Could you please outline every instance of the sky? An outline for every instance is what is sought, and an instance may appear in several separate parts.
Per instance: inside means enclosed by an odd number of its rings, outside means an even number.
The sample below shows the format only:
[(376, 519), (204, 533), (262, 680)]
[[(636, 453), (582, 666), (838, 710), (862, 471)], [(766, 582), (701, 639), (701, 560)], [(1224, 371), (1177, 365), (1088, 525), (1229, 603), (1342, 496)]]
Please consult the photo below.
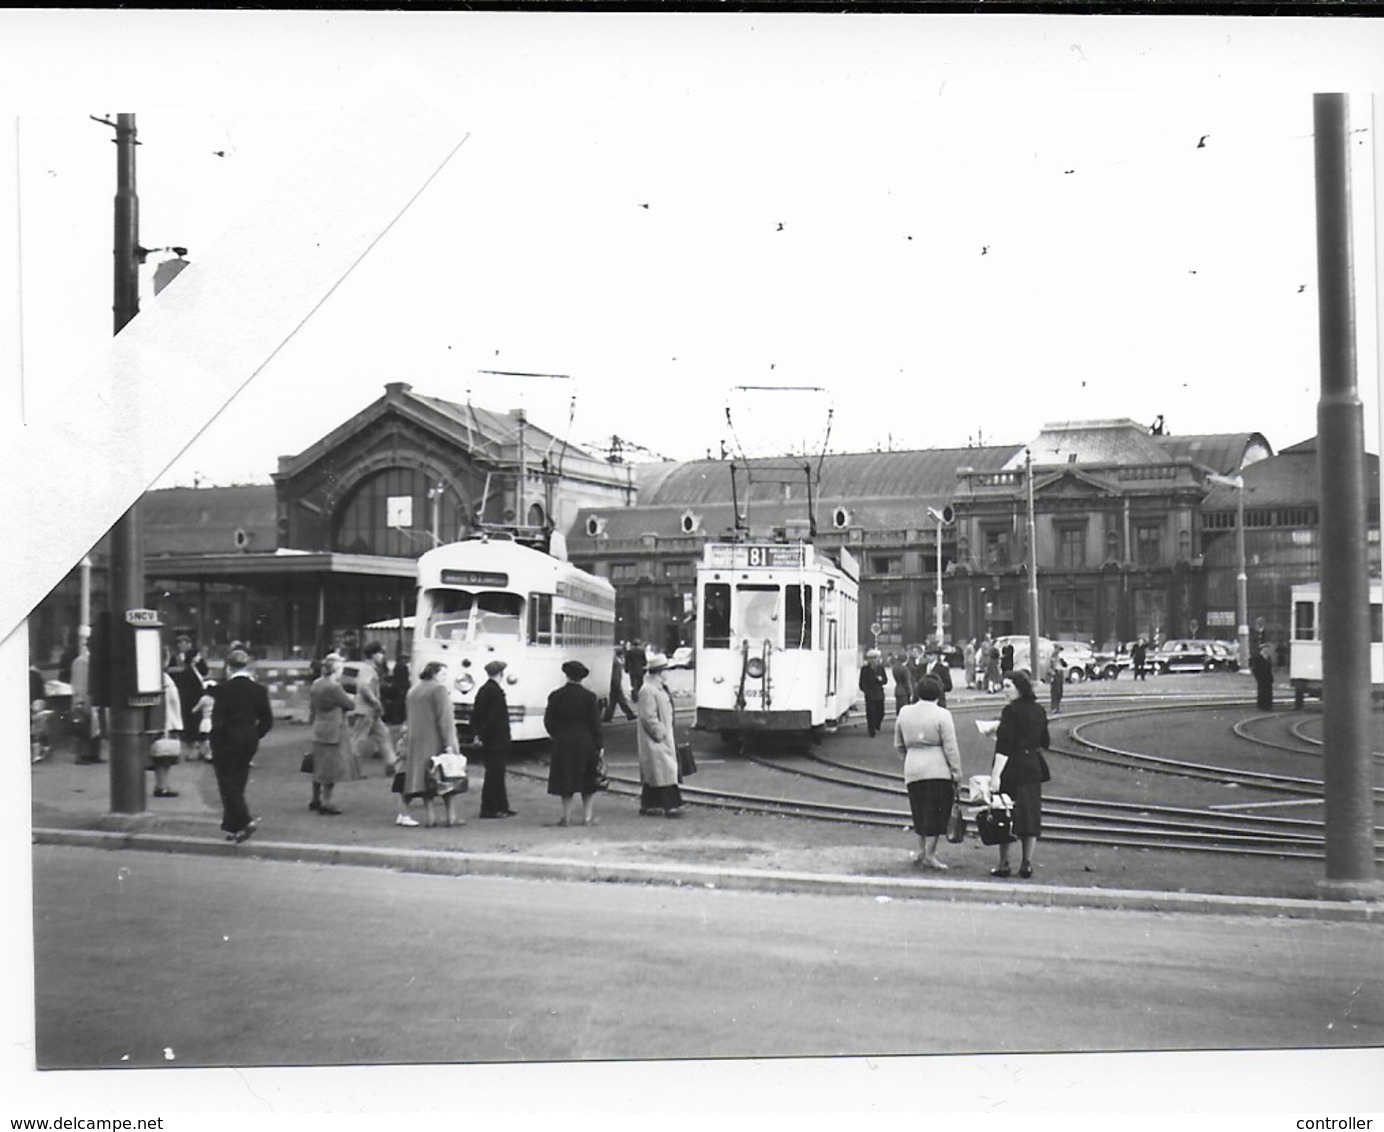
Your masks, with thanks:
[[(524, 406), (539, 423), (584, 442), (619, 436), (665, 457), (828, 447), (835, 451), (1025, 442), (1048, 420), (1163, 416), (1172, 433), (1261, 430), (1277, 448), (1313, 434), (1318, 387), (1310, 91), (1353, 90), (1357, 192), (1361, 396), (1369, 449), (1378, 451), (1373, 96), (1384, 90), (1384, 32), (1377, 21), (1054, 17), (25, 11), (0, 13), (0, 95), (14, 125), (0, 135), (0, 262), (11, 267), (0, 317), (6, 414), (39, 442), (5, 447), (8, 573), (54, 584), (95, 539), (40, 546), (37, 528), (73, 529), (103, 485), (147, 449), (125, 503), (154, 484), (265, 482), (280, 456), (300, 451), (377, 398), (387, 381), (500, 410)], [(272, 232), (255, 201), (289, 200), (320, 138), (360, 121), (363, 158), (395, 151), (365, 121), (380, 109), (406, 112), (451, 158), (388, 169), (414, 185), (391, 213), (372, 195), (368, 250), (283, 315), (293, 329), (245, 368), (158, 387), (159, 398), (195, 397), (210, 426), (185, 431), (170, 410), (135, 423), (160, 444), (135, 445), (111, 383), (74, 388), (71, 375), (107, 365), (111, 324), (111, 205), (116, 173), (109, 129), (88, 117), (137, 112), (143, 245), (188, 247), (193, 267), (144, 312), (156, 340), (160, 304), (186, 320), (232, 265), (275, 290), (314, 233)], [(1322, 1058), (1307, 1075), (1270, 1059), (1198, 1055), (1187, 1065), (1102, 1066), (1100, 1089), (1084, 1059), (1047, 1058), (1038, 1074), (1013, 1059), (912, 1059), (791, 1071), (788, 1094), (820, 1107), (912, 1107), (920, 1079), (960, 1088), (958, 1103), (1022, 1079), (1027, 1105), (1061, 1112), (1078, 1105), (1233, 1113), (1302, 1096), (1353, 1097), (1370, 1074), (1347, 1056)], [(34, 1075), (27, 1067), (29, 1023), (19, 1008), (7, 1016), (4, 1070), (28, 1114), (53, 1115), (78, 1097), (101, 1113), (161, 1104), (260, 1111), (268, 1088), (280, 1110), (319, 1108), (328, 1078), (338, 1107), (391, 1108), (384, 1074), (207, 1083), (207, 1075)], [(5, 860), (29, 862), (26, 774), (1, 793)], [(109, 407), (114, 451), (73, 457), (68, 421)], [(645, 1095), (628, 1079), (595, 1092), (553, 1091), (555, 1107), (602, 1111)], [(350, 180), (314, 189), (324, 231), (370, 194)], [(513, 1080), (478, 1071), (468, 1076), (467, 1102), (513, 1106)], [(17, 688), (26, 653), (22, 626), (3, 641), (3, 675)], [(762, 1082), (785, 1066), (748, 1066), (747, 1106), (763, 1108)], [(10, 931), (0, 968), (30, 971), (22, 933)], [(2, 730), (14, 748), (26, 720), (11, 696)], [(733, 1095), (681, 1087), (681, 1100), (734, 1105)], [(27, 906), (28, 868), (6, 877), (17, 906)], [(562, 378), (495, 379), (485, 369), (566, 375)], [(765, 394), (763, 384), (812, 390)]]

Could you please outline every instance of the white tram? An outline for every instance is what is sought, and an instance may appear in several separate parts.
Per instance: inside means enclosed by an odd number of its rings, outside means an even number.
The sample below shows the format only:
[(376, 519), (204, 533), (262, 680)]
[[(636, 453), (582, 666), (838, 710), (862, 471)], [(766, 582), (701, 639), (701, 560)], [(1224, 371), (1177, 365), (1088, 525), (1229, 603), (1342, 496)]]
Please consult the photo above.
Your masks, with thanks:
[(695, 672), (696, 728), (719, 732), (727, 741), (741, 742), (748, 733), (802, 733), (817, 738), (840, 721), (858, 697), (858, 567), (844, 547), (835, 562), (804, 541), (707, 543), (697, 574), (698, 647)]
[(562, 559), (514, 541), (511, 536), (491, 534), (436, 548), (419, 557), (419, 586), (411, 660), (414, 681), (430, 661), (446, 662), (452, 700), (460, 729), (468, 730), (476, 690), (485, 680), (484, 664), (495, 658), (507, 662), (504, 678), (513, 740), (520, 741), (546, 739), (543, 718), (549, 694), (566, 681), (560, 666), (568, 660), (580, 660), (591, 672), (583, 683), (604, 702), (609, 697), (615, 622), (615, 592), (609, 581), (584, 572)]
[[(1294, 585), (1291, 590), (1292, 609), (1290, 651), (1290, 682), (1294, 690), (1296, 707), (1301, 707), (1305, 696), (1321, 697), (1322, 690), (1321, 585), (1317, 582)], [(1375, 577), (1370, 583), (1370, 677), (1372, 685), (1377, 693), (1384, 685), (1384, 608), (1381, 591), (1381, 579)]]

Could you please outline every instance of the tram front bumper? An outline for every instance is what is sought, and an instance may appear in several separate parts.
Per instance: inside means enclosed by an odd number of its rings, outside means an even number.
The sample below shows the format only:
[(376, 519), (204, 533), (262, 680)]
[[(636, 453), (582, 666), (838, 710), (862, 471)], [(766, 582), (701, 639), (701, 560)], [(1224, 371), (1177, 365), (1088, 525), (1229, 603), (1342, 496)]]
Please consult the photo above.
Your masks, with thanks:
[(787, 731), (798, 732), (810, 730), (813, 725), (810, 710), (784, 711), (742, 710), (698, 707), (696, 715), (696, 729), (707, 731), (745, 731), (766, 732)]

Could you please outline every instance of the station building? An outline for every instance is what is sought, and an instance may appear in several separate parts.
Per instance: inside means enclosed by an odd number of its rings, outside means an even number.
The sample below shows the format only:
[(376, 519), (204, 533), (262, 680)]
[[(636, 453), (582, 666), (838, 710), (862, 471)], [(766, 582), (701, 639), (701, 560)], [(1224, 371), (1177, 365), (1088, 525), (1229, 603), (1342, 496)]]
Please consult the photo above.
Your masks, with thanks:
[[(465, 536), (483, 522), (564, 534), (569, 558), (612, 582), (617, 592), (617, 638), (646, 640), (666, 649), (694, 643), (695, 571), (707, 543), (730, 537), (810, 537), (826, 551), (845, 546), (861, 566), (860, 640), (894, 648), (936, 636), (939, 578), (943, 635), (951, 641), (1029, 631), (1028, 514), (1032, 497), (1041, 632), (1047, 636), (1113, 642), (1186, 636), (1235, 637), (1239, 492), (1209, 476), (1242, 476), (1250, 620), (1268, 640), (1286, 638), (1289, 585), (1318, 577), (1320, 496), (1314, 440), (1275, 453), (1259, 432), (1178, 436), (1125, 419), (1047, 424), (1025, 443), (736, 461), (712, 459), (637, 465), (591, 453), (531, 424), (523, 415), (451, 403), (391, 382), (382, 396), (298, 455), (282, 457), (269, 485), (149, 491), (141, 505), (147, 601), (169, 627), (187, 628), (213, 653), (239, 639), (263, 656), (307, 658), (366, 634), (389, 639), (412, 611), (414, 561), (426, 548)], [(31, 617), (31, 647), (38, 662), (55, 665), (76, 634), (82, 570), (75, 567)], [(1371, 567), (1379, 571), (1378, 460), (1370, 456), (1369, 523)], [(91, 607), (106, 608), (105, 540), (91, 553)], [(928, 510), (952, 515), (939, 524)]]

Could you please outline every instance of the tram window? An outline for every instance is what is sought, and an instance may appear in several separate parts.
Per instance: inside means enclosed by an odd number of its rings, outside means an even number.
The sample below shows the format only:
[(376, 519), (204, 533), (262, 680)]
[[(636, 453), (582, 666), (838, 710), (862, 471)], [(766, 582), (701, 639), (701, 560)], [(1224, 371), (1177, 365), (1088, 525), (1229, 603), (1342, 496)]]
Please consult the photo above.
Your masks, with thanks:
[(430, 607), (426, 621), (426, 635), (431, 638), (445, 640), (462, 640), (467, 638), (474, 597), (469, 591), (450, 589), (432, 589), (425, 592)]
[(813, 616), (812, 587), (807, 585), (788, 585), (785, 589), (785, 622), (784, 645), (785, 649), (811, 649), (813, 645), (812, 629)]
[(552, 594), (529, 593), (528, 643), (532, 645), (553, 645)]
[(730, 610), (731, 606), (729, 585), (724, 583), (708, 583), (703, 589), (702, 644), (704, 648), (717, 649), (726, 649), (730, 647)]
[(742, 636), (753, 641), (770, 640), (777, 644), (778, 636), (777, 626), (780, 605), (779, 586), (775, 584), (744, 584), (736, 586), (736, 624)]
[(476, 595), (476, 636), (519, 638), (521, 630), (521, 618), (523, 599), (517, 594), (501, 592), (486, 592)]
[(1315, 639), (1315, 603), (1308, 601), (1295, 602), (1294, 613), (1294, 640), (1310, 641)]

